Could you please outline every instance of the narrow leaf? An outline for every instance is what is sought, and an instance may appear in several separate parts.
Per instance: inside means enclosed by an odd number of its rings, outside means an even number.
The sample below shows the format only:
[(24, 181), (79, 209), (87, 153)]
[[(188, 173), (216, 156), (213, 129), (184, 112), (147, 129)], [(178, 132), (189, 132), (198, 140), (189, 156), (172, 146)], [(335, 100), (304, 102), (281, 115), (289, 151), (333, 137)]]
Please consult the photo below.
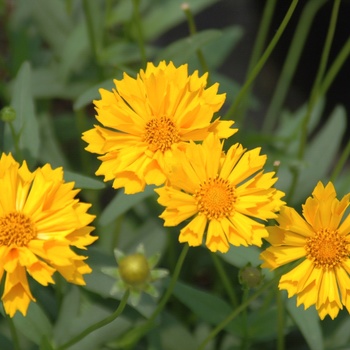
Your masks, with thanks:
[(305, 310), (303, 306), (297, 307), (295, 298), (289, 298), (286, 303), (286, 307), (288, 311), (292, 317), (294, 321), (303, 335), (308, 345), (311, 350), (320, 350), (324, 349), (322, 333), (321, 329), (320, 322), (316, 309), (312, 306)]
[[(18, 137), (18, 146), (22, 154), (22, 157), (31, 165), (35, 164), (39, 151), (39, 146), (40, 142), (39, 135), (39, 126), (35, 115), (34, 104), (31, 87), (31, 68), (29, 62), (24, 62), (20, 68), (15, 81), (12, 93), (11, 105), (16, 110), (16, 118), (12, 124), (17, 137)], [(5, 138), (5, 150), (14, 152), (15, 148), (13, 139), (12, 139), (9, 125), (7, 124), (5, 128), (6, 137)], [(20, 159), (20, 154), (16, 156)]]

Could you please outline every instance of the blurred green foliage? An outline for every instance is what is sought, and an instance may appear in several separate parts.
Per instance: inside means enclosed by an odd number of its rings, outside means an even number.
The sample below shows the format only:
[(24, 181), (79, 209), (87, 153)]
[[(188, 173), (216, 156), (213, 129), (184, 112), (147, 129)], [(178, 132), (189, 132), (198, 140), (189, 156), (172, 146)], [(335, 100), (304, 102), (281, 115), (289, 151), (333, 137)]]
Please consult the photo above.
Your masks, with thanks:
[[(112, 189), (93, 174), (99, 165), (95, 156), (84, 151), (85, 144), (81, 140), (81, 133), (94, 124), (93, 100), (99, 98), (98, 88), (112, 89), (114, 79), (120, 79), (124, 73), (134, 76), (149, 61), (171, 60), (177, 65), (188, 62), (190, 71), (203, 71), (198, 55), (198, 49), (203, 54), (209, 69), (211, 83), (219, 81), (221, 92), (227, 92), (227, 110), (240, 89), (240, 84), (218, 70), (240, 40), (244, 40), (244, 29), (234, 24), (222, 29), (206, 29), (164, 45), (160, 38), (186, 19), (179, 0), (103, 0), (3, 0), (0, 6), (1, 25), (0, 98), (2, 106), (12, 106), (17, 114), (12, 126), (18, 138), (19, 150), (15, 148), (9, 123), (0, 122), (0, 151), (14, 153), (18, 161), (25, 159), (31, 168), (46, 163), (64, 168), (66, 181), (75, 181), (83, 200), (93, 204), (91, 212), (97, 215), (94, 224), (100, 239), (87, 253), (93, 274), (86, 276), (87, 285), (83, 288), (70, 285), (56, 275), (56, 285), (44, 288), (33, 284), (32, 288), (38, 302), (30, 305), (27, 317), (18, 314), (12, 319), (19, 332), (21, 348), (48, 350), (67, 341), (85, 328), (110, 314), (118, 306), (119, 298), (108, 294), (114, 281), (100, 271), (105, 266), (114, 266), (113, 247), (131, 253), (142, 242), (149, 257), (156, 252), (162, 255), (161, 265), (172, 273), (181, 249), (177, 239), (179, 228), (165, 229), (157, 217), (160, 213), (152, 187), (133, 197)], [(268, 156), (270, 170), (276, 160), (280, 161), (277, 187), (287, 193), (296, 170), (299, 174), (292, 203), (299, 208), (319, 180), (327, 180), (341, 152), (341, 141), (345, 131), (347, 115), (343, 106), (336, 106), (322, 127), (319, 122), (324, 110), (325, 99), (319, 99), (312, 112), (308, 128), (308, 143), (304, 158), (300, 159), (298, 154), (307, 104), (292, 112), (281, 107), (275, 131), (265, 133), (248, 126), (239, 130), (239, 138), (247, 148), (259, 145)], [(234, 308), (212, 260), (211, 253), (204, 248), (192, 248), (189, 253), (173, 295), (152, 329), (134, 345), (134, 349), (193, 350)], [(277, 288), (270, 288), (251, 304), (244, 316), (240, 316), (226, 326), (217, 339), (209, 343), (206, 350), (253, 349), (275, 349), (278, 325), (276, 300)], [(348, 314), (344, 312), (334, 321), (320, 322), (314, 309), (304, 310), (295, 306), (295, 299), (288, 300), (283, 292), (281, 296), (284, 305), (284, 333), (287, 349), (337, 349), (350, 347)], [(126, 349), (134, 327), (151, 315), (158, 302), (145, 294), (136, 308), (128, 305), (121, 316), (107, 326), (97, 330), (69, 349), (84, 350)], [(238, 269), (249, 263), (259, 265), (259, 248), (234, 247), (226, 254), (217, 254), (221, 267), (229, 277), (239, 305), (244, 296), (238, 281)], [(1, 350), (14, 350), (5, 316), (1, 309), (0, 330)], [(350, 178), (348, 169), (337, 177), (335, 183), (341, 195), (349, 191)], [(193, 15), (214, 4), (217, 0), (190, 0), (189, 4)], [(260, 108), (255, 96), (249, 96), (248, 107)], [(164, 291), (169, 279), (159, 282), (159, 288)], [(270, 279), (273, 274), (264, 271), (266, 279)]]

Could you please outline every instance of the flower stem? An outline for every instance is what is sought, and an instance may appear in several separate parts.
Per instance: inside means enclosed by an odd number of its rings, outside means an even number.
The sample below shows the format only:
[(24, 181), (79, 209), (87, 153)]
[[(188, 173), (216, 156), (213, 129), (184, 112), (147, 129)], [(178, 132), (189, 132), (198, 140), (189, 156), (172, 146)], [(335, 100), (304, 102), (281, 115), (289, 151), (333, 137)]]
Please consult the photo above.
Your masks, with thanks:
[(81, 340), (94, 331), (110, 323), (116, 319), (123, 311), (127, 303), (127, 302), (129, 295), (129, 290), (127, 290), (123, 296), (123, 297), (120, 302), (118, 307), (113, 314), (112, 314), (108, 316), (104, 319), (90, 326), (84, 330), (79, 334), (64, 344), (60, 346), (57, 350), (64, 350), (80, 341)]
[[(260, 24), (258, 30), (257, 37), (255, 41), (252, 53), (250, 59), (249, 64), (246, 75), (247, 80), (251, 72), (256, 65), (260, 56), (263, 51), (266, 39), (273, 15), (275, 8), (277, 0), (268, 0), (265, 5), (264, 10)], [(243, 124), (243, 122), (247, 108), (250, 92), (254, 86), (251, 86), (242, 102), (242, 105), (237, 116), (236, 115), (236, 120), (239, 119)]]
[(330, 86), (334, 80), (334, 79), (339, 72), (341, 67), (345, 63), (348, 58), (350, 54), (350, 38), (348, 38), (348, 39), (339, 53), (333, 62), (331, 66), (325, 76), (320, 88), (320, 96), (325, 95)]
[(330, 181), (333, 182), (334, 182), (343, 168), (347, 161), (350, 156), (350, 140), (349, 140), (340, 157), (330, 177)]
[(88, 0), (83, 0), (83, 5), (86, 21), (89, 39), (92, 51), (96, 61), (97, 62), (99, 61), (98, 56), (97, 39), (95, 35), (95, 32), (93, 22), (93, 16)]
[(340, 4), (340, 0), (335, 0), (334, 3), (329, 27), (324, 48), (322, 53), (320, 65), (317, 74), (311, 93), (311, 96), (309, 101), (307, 113), (303, 121), (302, 138), (299, 150), (299, 159), (302, 159), (304, 155), (307, 137), (307, 128), (311, 115), (313, 108), (316, 103), (319, 96), (320, 86), (322, 79), (323, 79), (328, 60), (329, 55), (335, 31), (339, 9)]
[[(249, 339), (248, 318), (247, 320), (247, 308), (245, 308), (242, 312), (242, 321), (243, 333), (243, 337), (241, 349), (248, 349), (250, 348)], [(243, 290), (242, 304), (243, 302), (244, 304), (247, 300), (249, 295), (249, 288), (247, 287), (246, 286)]]
[(222, 262), (218, 256), (214, 253), (212, 253), (211, 256), (213, 260), (216, 269), (219, 275), (226, 292), (230, 299), (232, 307), (237, 307), (238, 305), (238, 300), (236, 294), (226, 273), (223, 267)]
[(284, 18), (274, 36), (266, 49), (264, 53), (256, 65), (247, 79), (245, 83), (236, 97), (236, 98), (223, 119), (230, 119), (231, 116), (235, 114), (241, 102), (249, 91), (250, 87), (261, 70), (275, 47), (291, 18), (298, 3), (298, 0), (293, 0)]
[[(186, 3), (182, 5), (182, 9), (184, 12), (186, 16), (188, 24), (190, 36), (196, 35), (197, 31), (197, 30), (193, 15), (190, 9), (190, 5)], [(199, 61), (204, 72), (209, 72), (209, 69), (206, 61), (202, 51), (201, 49), (197, 49), (196, 52), (197, 57)], [(210, 82), (208, 78), (208, 85), (210, 85)]]
[(162, 310), (170, 297), (172, 293), (179, 276), (184, 261), (189, 249), (189, 245), (185, 244), (184, 248), (183, 248), (178, 260), (178, 261), (175, 267), (174, 272), (167, 289), (161, 300), (147, 322), (149, 323), (153, 323), (156, 318)]
[(234, 319), (254, 300), (262, 294), (265, 290), (269, 288), (276, 283), (276, 281), (280, 276), (281, 275), (277, 275), (277, 276), (264, 285), (257, 291), (248, 298), (234, 310), (220, 323), (215, 327), (212, 331), (203, 341), (198, 348), (198, 350), (204, 350), (206, 345), (222, 330)]
[(171, 279), (167, 289), (156, 308), (148, 320), (142, 324), (130, 330), (124, 337), (121, 341), (121, 345), (126, 349), (132, 349), (134, 344), (143, 336), (154, 327), (154, 322), (158, 315), (162, 311), (168, 300), (172, 294), (174, 288), (177, 281), (184, 261), (190, 247), (186, 244), (183, 249), (179, 257), (176, 265)]
[(141, 61), (144, 68), (146, 67), (147, 62), (147, 58), (146, 53), (144, 40), (141, 22), (141, 20), (139, 8), (140, 0), (133, 0), (133, 16), (134, 22), (136, 26), (136, 29), (138, 44), (140, 51)]
[(306, 3), (295, 31), (290, 47), (274, 92), (273, 97), (267, 111), (263, 126), (263, 132), (269, 132), (272, 130), (279, 115), (281, 107), (287, 94), (289, 87), (291, 83), (301, 55), (308, 34), (314, 18), (319, 9), (328, 0), (314, 0)]
[(16, 134), (16, 132), (12, 122), (8, 122), (8, 123), (13, 141), (15, 149), (16, 157), (16, 159), (20, 164), (23, 160), (23, 155), (21, 150), (19, 146), (20, 133), (18, 134)]
[[(298, 159), (303, 160), (305, 152), (307, 140), (308, 132), (308, 126), (311, 116), (314, 107), (317, 101), (320, 96), (321, 88), (321, 83), (324, 77), (324, 76), (333, 39), (339, 11), (340, 0), (334, 0), (333, 8), (332, 10), (330, 22), (325, 43), (322, 54), (320, 63), (311, 93), (306, 113), (302, 123), (301, 138), (298, 151)], [(293, 176), (291, 185), (288, 194), (287, 201), (291, 201), (298, 183), (300, 172), (296, 169), (291, 172)]]
[(8, 319), (9, 325), (10, 330), (12, 339), (13, 345), (14, 350), (21, 350), (21, 349), (20, 345), (16, 328), (13, 321), (11, 317), (7, 316), (5, 317)]
[(284, 306), (281, 292), (280, 290), (276, 290), (277, 304), (277, 349), (280, 350), (285, 350), (284, 332), (284, 328), (285, 324), (284, 319)]

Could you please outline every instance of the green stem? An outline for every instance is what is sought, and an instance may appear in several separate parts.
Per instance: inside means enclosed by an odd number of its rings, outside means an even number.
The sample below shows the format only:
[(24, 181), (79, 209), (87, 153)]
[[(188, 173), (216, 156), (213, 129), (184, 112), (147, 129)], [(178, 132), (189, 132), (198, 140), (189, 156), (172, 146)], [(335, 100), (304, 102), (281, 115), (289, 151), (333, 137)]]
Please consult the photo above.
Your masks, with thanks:
[(184, 248), (183, 248), (176, 265), (171, 279), (167, 289), (161, 300), (147, 322), (149, 323), (153, 323), (156, 318), (162, 310), (170, 297), (172, 293), (179, 276), (184, 261), (189, 249), (189, 245), (185, 244)]
[[(188, 24), (190, 36), (196, 35), (197, 31), (197, 30), (193, 15), (190, 9), (190, 7), (187, 3), (183, 5), (182, 4), (182, 8), (186, 16), (186, 17)], [(196, 49), (196, 54), (203, 71), (205, 72), (209, 72), (209, 69), (207, 63), (203, 54), (202, 50), (198, 49), (197, 51)], [(209, 79), (208, 81), (208, 86), (209, 84)]]
[(95, 32), (93, 22), (93, 15), (88, 0), (83, 0), (83, 5), (86, 21), (89, 40), (93, 54), (95, 58), (96, 62), (98, 62), (98, 52), (97, 39), (95, 36)]
[(325, 76), (320, 88), (320, 96), (325, 95), (336, 76), (339, 73), (340, 69), (346, 61), (350, 54), (350, 37), (346, 42), (342, 49), (339, 53), (331, 66)]
[(123, 311), (127, 303), (127, 302), (129, 295), (129, 290), (128, 290), (124, 293), (123, 297), (120, 302), (118, 307), (115, 311), (114, 313), (102, 320), (90, 326), (69, 341), (59, 347), (57, 350), (62, 350), (66, 349), (75, 344), (81, 340), (94, 331), (110, 323), (116, 319)]
[(282, 294), (280, 290), (276, 290), (277, 304), (277, 350), (285, 350), (284, 329), (285, 324), (284, 319), (284, 305), (282, 297)]
[(153, 312), (149, 319), (144, 323), (134, 328), (126, 334), (121, 342), (122, 346), (126, 349), (133, 348), (133, 345), (143, 336), (154, 327), (155, 320), (166, 304), (172, 294), (174, 288), (179, 276), (184, 261), (190, 247), (186, 244), (183, 249), (179, 257), (172, 276), (166, 291), (156, 308)]
[(198, 350), (204, 350), (206, 345), (222, 330), (233, 320), (254, 300), (262, 294), (265, 290), (269, 288), (275, 284), (280, 275), (277, 276), (276, 276), (271, 280), (265, 284), (257, 291), (248, 298), (234, 310), (220, 323), (214, 328), (211, 332), (203, 341), (198, 348)]
[(339, 159), (330, 177), (330, 181), (333, 182), (334, 182), (340, 173), (350, 156), (350, 140), (348, 140), (348, 142)]
[[(250, 59), (245, 80), (247, 80), (252, 70), (256, 65), (261, 54), (263, 50), (266, 40), (275, 8), (276, 0), (267, 0), (259, 27), (257, 36)], [(242, 102), (242, 105), (239, 114), (236, 118), (243, 122), (245, 115), (249, 99), (250, 93), (253, 87), (252, 85), (248, 90), (246, 96)]]
[(6, 316), (6, 317), (8, 320), (9, 325), (12, 339), (13, 345), (14, 350), (21, 350), (21, 349), (20, 345), (16, 328), (12, 319), (10, 316)]
[(134, 22), (136, 26), (137, 39), (140, 52), (141, 60), (143, 67), (146, 67), (147, 61), (144, 38), (143, 35), (142, 26), (139, 8), (140, 0), (133, 0), (133, 16)]
[[(329, 26), (326, 39), (321, 58), (320, 64), (313, 87), (311, 91), (311, 95), (309, 101), (306, 114), (303, 120), (301, 134), (301, 138), (298, 151), (298, 159), (303, 160), (306, 148), (307, 139), (308, 133), (308, 126), (311, 116), (312, 112), (317, 100), (320, 96), (320, 85), (323, 78), (324, 74), (327, 64), (332, 42), (333, 40), (339, 9), (340, 4), (340, 0), (335, 0), (334, 2)], [(300, 175), (299, 171), (295, 169), (291, 172), (293, 176), (291, 185), (288, 194), (287, 200), (291, 201), (295, 191)]]
[[(242, 312), (242, 319), (243, 333), (243, 337), (241, 349), (249, 349), (249, 336), (248, 325), (247, 312), (247, 308), (245, 308)], [(246, 286), (243, 290), (242, 304), (243, 302), (244, 304), (247, 300), (249, 296), (249, 288), (247, 287)]]
[(291, 18), (298, 3), (298, 0), (293, 0), (283, 20), (271, 41), (264, 53), (252, 71), (245, 83), (236, 97), (236, 98), (223, 119), (230, 119), (231, 116), (235, 114), (241, 102), (246, 95), (255, 79), (260, 72), (276, 45), (285, 29)]
[(23, 160), (23, 155), (19, 146), (19, 143), (20, 135), (17, 135), (14, 127), (12, 122), (8, 122), (11, 134), (14, 144), (16, 156), (16, 159), (20, 164)]
[(311, 93), (311, 97), (308, 106), (307, 113), (303, 121), (302, 136), (301, 142), (299, 150), (299, 160), (303, 159), (304, 154), (306, 145), (307, 137), (307, 129), (313, 108), (316, 103), (319, 96), (320, 84), (324, 76), (333, 39), (336, 25), (337, 21), (338, 11), (339, 13), (340, 0), (335, 0), (334, 3), (329, 27), (324, 48), (322, 53), (321, 60), (320, 64), (313, 87)]
[(291, 44), (279, 78), (275, 89), (274, 94), (266, 114), (263, 126), (263, 132), (270, 132), (275, 124), (286, 96), (296, 69), (308, 34), (314, 18), (319, 9), (328, 0), (315, 0), (307, 2), (302, 13), (299, 21)]
[(213, 260), (216, 269), (218, 273), (223, 285), (230, 300), (231, 304), (233, 307), (237, 307), (238, 303), (238, 300), (236, 294), (226, 273), (222, 264), (222, 263), (221, 259), (214, 253), (210, 253)]

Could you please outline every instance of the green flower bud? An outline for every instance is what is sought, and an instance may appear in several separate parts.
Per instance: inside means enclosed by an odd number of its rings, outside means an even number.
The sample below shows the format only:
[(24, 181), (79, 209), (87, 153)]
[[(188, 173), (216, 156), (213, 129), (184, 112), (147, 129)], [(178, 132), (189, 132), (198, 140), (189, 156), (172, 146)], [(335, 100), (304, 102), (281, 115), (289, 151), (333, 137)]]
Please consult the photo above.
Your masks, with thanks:
[(260, 268), (254, 267), (249, 264), (248, 265), (242, 268), (239, 272), (239, 281), (242, 285), (243, 287), (248, 288), (254, 288), (258, 287), (261, 283), (263, 279), (263, 276)]
[(5, 106), (7, 107), (3, 107), (0, 112), (0, 119), (5, 122), (11, 122), (15, 120), (16, 118), (16, 112), (13, 107), (9, 106)]
[(150, 276), (150, 269), (149, 264), (146, 258), (142, 253), (136, 253), (131, 255), (126, 256), (120, 260), (119, 265), (119, 270), (120, 276), (124, 282), (133, 287), (141, 288), (149, 282)]

